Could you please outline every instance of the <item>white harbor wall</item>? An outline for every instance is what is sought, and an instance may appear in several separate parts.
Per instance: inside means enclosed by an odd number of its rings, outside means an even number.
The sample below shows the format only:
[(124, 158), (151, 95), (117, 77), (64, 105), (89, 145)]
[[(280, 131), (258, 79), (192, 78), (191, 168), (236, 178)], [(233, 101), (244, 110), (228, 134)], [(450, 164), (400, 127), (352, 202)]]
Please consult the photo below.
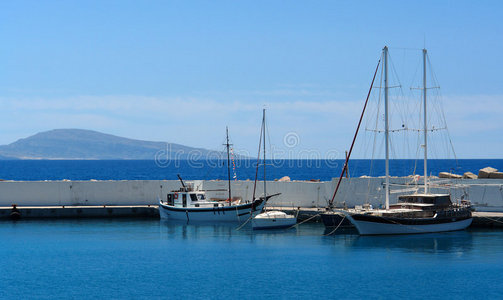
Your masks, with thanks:
[(179, 182), (174, 180), (170, 181), (160, 180), (146, 180), (142, 181), (4, 181), (0, 182), (0, 206), (8, 206), (15, 204), (22, 206), (41, 206), (84, 205), (142, 205), (157, 204), (157, 199), (160, 194), (178, 188)]
[[(167, 192), (181, 187), (178, 180), (126, 180), (124, 181), (0, 181), (0, 206), (8, 206), (15, 204), (22, 206), (103, 205), (157, 205), (159, 196), (165, 199)], [(276, 206), (325, 207), (331, 198), (338, 179), (326, 182), (315, 182), (303, 181), (283, 182), (275, 181), (267, 182), (267, 194), (282, 193), (271, 199), (270, 204)], [(432, 192), (450, 192), (454, 199), (469, 198), (478, 211), (503, 211), (503, 179), (447, 180), (440, 181), (438, 186), (447, 185), (456, 185), (456, 188), (433, 188)], [(343, 180), (334, 204), (340, 206), (346, 205), (350, 207), (367, 203), (377, 207), (384, 205), (384, 178), (353, 178)], [(207, 190), (208, 197), (227, 198), (227, 181), (210, 180), (208, 181), (196, 181), (195, 185)], [(231, 187), (233, 195), (240, 196), (245, 200), (250, 200), (253, 195), (253, 181), (233, 181)], [(419, 188), (411, 177), (390, 179), (392, 184), (402, 184), (409, 183), (409, 189)], [(258, 182), (256, 194), (260, 196), (263, 192), (263, 183)], [(396, 193), (392, 193), (391, 203), (396, 202)], [(405, 188), (404, 187), (392, 186), (392, 190)]]

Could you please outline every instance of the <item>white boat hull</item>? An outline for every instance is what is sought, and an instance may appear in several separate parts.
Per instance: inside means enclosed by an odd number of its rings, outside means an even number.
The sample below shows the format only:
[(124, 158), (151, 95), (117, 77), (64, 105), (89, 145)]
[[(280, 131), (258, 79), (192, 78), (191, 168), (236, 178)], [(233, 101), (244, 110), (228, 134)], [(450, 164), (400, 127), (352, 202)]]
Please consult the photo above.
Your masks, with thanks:
[(297, 219), (295, 216), (286, 214), (281, 212), (266, 212), (255, 216), (252, 220), (252, 228), (256, 230), (257, 229), (275, 229), (288, 228), (295, 225), (297, 223)]
[(230, 206), (203, 208), (193, 207), (187, 208), (169, 206), (160, 202), (159, 207), (159, 211), (161, 219), (176, 220), (180, 221), (193, 222), (243, 222), (250, 218), (250, 214), (256, 215), (260, 212), (265, 204), (265, 201), (258, 199), (252, 209), (252, 203)]
[(446, 223), (414, 225), (394, 224), (356, 220), (349, 214), (346, 216), (357, 229), (360, 235), (380, 235), (403, 234), (413, 234), (430, 233), (463, 230), (467, 228), (472, 222), (472, 218), (465, 219)]

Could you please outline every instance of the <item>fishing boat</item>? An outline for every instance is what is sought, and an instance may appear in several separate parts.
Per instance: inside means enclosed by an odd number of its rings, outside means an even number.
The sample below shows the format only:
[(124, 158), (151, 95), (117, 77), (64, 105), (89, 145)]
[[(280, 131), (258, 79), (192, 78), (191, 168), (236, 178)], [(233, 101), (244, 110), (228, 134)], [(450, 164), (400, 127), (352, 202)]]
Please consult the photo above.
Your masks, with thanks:
[[(389, 144), (388, 103), (388, 48), (384, 47), (382, 56), (384, 63), (384, 73), (385, 137), (385, 209), (349, 210), (333, 209), (333, 202), (342, 178), (342, 172), (329, 206), (328, 211), (321, 216), (325, 226), (330, 227), (337, 223), (340, 225), (346, 217), (356, 228), (360, 235), (413, 234), (452, 231), (465, 229), (472, 223), (472, 216), (469, 201), (465, 200), (460, 203), (453, 203), (449, 194), (435, 194), (429, 192), (427, 170), (427, 135), (428, 129), (427, 125), (426, 68), (427, 51), (423, 48), (423, 97), (422, 101), (424, 114), (423, 119), (424, 147), (424, 192), (400, 195), (397, 204), (389, 205), (390, 190), (389, 157)], [(343, 171), (346, 167), (367, 105), (368, 95), (364, 107)], [(379, 65), (379, 62), (369, 92), (369, 96)]]
[[(296, 224), (297, 220), (297, 216), (287, 214), (281, 211), (267, 211), (257, 215), (252, 218), (252, 227), (254, 230), (263, 229), (275, 229), (288, 228)], [(267, 194), (266, 185), (266, 138), (265, 108), (263, 111), (263, 115), (261, 133), (261, 141), (263, 141), (263, 173), (263, 191), (264, 193), (263, 198), (265, 198)], [(256, 188), (256, 183), (257, 175), (256, 177), (254, 187), (254, 195)], [(258, 159), (260, 159), (260, 141), (259, 144), (259, 150)], [(258, 170), (258, 163), (257, 161), (257, 172)]]
[(228, 170), (228, 198), (222, 201), (214, 200), (209, 200), (205, 191), (196, 189), (191, 185), (186, 185), (180, 176), (178, 175), (181, 185), (180, 189), (167, 193), (166, 199), (159, 199), (159, 209), (160, 217), (164, 219), (191, 222), (236, 222), (240, 223), (248, 220), (253, 216), (261, 212), (268, 199), (277, 195), (272, 195), (256, 198), (254, 196), (252, 201), (244, 201), (240, 198), (236, 199), (232, 197), (231, 191), (230, 174), (229, 137), (227, 128), (227, 138), (226, 138)]

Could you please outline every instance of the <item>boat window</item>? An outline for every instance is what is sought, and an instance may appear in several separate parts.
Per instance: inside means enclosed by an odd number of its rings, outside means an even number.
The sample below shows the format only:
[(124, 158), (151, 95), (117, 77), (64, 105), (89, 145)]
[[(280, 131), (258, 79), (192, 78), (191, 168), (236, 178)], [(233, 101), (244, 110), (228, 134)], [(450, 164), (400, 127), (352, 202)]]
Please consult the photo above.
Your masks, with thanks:
[(443, 206), (448, 206), (452, 204), (450, 198), (450, 196), (446, 195), (448, 196), (441, 196), (436, 198), (436, 205)]
[(422, 197), (422, 201), (421, 201), (422, 203), (433, 204), (435, 203), (435, 198), (431, 197)]
[(400, 196), (399, 199), (402, 202), (409, 203), (413, 203), (417, 202), (417, 199), (413, 197), (404, 196)]
[(199, 199), (200, 200), (205, 200), (205, 198), (204, 194), (199, 194), (197, 195)]
[(190, 197), (191, 201), (198, 201), (197, 195), (192, 193), (191, 192)]
[(168, 194), (167, 197), (167, 201), (168, 205), (172, 205), (172, 206), (174, 205), (173, 196), (172, 194)]

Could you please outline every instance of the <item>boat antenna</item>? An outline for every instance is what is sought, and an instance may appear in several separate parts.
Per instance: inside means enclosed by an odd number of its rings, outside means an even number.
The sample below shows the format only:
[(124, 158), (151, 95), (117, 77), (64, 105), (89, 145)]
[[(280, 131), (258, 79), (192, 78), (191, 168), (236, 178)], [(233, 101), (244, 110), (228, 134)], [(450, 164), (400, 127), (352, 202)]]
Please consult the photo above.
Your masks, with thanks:
[(181, 183), (184, 190), (186, 189), (186, 187), (183, 180), (180, 175), (181, 174), (177, 174), (177, 176)]
[(231, 195), (231, 186), (230, 167), (230, 154), (229, 149), (231, 144), (229, 142), (229, 137), (228, 128), (226, 125), (226, 145), (225, 143), (227, 150), (227, 160), (228, 178), (228, 198), (229, 204), (230, 204), (232, 200)]
[(356, 139), (367, 105), (373, 86), (380, 63), (381, 59), (379, 59), (373, 78), (370, 87), (361, 115), (355, 134), (348, 154), (347, 153), (346, 158), (344, 166), (342, 169), (336, 188), (332, 197), (330, 201), (329, 202), (329, 207), (332, 208), (334, 200), (341, 183), (344, 174), (347, 169), (349, 159), (353, 149)]

